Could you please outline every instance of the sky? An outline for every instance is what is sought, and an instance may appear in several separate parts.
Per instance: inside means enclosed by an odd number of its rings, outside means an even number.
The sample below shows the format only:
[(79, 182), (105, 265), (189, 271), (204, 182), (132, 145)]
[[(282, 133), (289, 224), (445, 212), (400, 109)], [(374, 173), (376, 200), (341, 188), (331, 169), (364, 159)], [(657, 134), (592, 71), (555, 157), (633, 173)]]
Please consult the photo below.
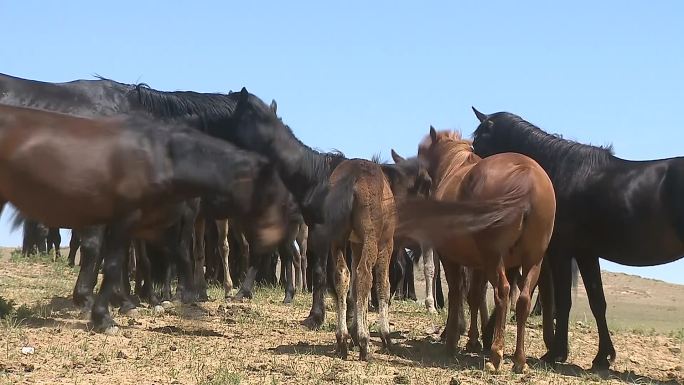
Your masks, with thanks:
[[(53, 82), (90, 78), (94, 73), (126, 83), (145, 82), (156, 89), (226, 92), (244, 87), (266, 101), (277, 100), (279, 114), (303, 142), (320, 150), (340, 149), (348, 156), (368, 158), (377, 152), (388, 160), (391, 147), (406, 156), (415, 155), (418, 142), (427, 134), (430, 124), (439, 129), (459, 129), (468, 137), (478, 124), (469, 107), (473, 106), (486, 113), (511, 111), (546, 130), (578, 141), (600, 145), (613, 143), (617, 157), (639, 160), (684, 155), (684, 125), (678, 112), (684, 107), (684, 2), (673, 0), (650, 2), (623, 0), (557, 2), (539, 1), (461, 1), (457, 2), (375, 1), (322, 2), (318, 1), (206, 1), (189, 3), (176, 1), (120, 1), (97, 4), (89, 1), (0, 1), (0, 72), (15, 76)], [(684, 284), (684, 259), (668, 265), (645, 268), (629, 268), (602, 261), (602, 268)], [(7, 209), (0, 220), (0, 246), (20, 245), (21, 231), (10, 233)]]

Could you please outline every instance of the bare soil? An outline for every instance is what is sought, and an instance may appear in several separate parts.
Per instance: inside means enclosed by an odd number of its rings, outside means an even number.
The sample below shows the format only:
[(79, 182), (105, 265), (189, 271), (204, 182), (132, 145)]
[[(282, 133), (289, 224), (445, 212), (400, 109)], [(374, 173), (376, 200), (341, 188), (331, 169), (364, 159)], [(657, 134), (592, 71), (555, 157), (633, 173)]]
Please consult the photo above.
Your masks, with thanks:
[[(220, 287), (212, 287), (209, 302), (191, 306), (176, 305), (162, 314), (155, 314), (149, 309), (142, 309), (136, 319), (115, 315), (121, 331), (115, 336), (92, 333), (85, 316), (72, 306), (70, 297), (77, 270), (66, 267), (64, 261), (52, 262), (46, 258), (21, 259), (5, 248), (0, 257), (0, 296), (24, 306), (0, 324), (0, 384), (30, 383), (35, 384), (302, 384), (490, 384), (526, 383), (533, 384), (638, 383), (671, 384), (684, 383), (684, 287), (622, 274), (603, 272), (611, 330), (618, 356), (610, 372), (587, 372), (597, 348), (597, 333), (581, 284), (574, 302), (571, 329), (571, 354), (567, 363), (548, 368), (536, 359), (544, 353), (540, 319), (534, 316), (528, 323), (526, 344), (531, 372), (525, 375), (512, 374), (510, 359), (498, 375), (483, 371), (485, 359), (482, 355), (460, 354), (450, 357), (437, 341), (446, 315), (428, 315), (420, 302), (393, 301), (390, 315), (396, 348), (389, 355), (381, 351), (379, 337), (372, 327), (373, 353), (371, 362), (360, 362), (355, 350), (347, 361), (338, 358), (334, 349), (334, 311), (331, 301), (326, 322), (320, 331), (308, 331), (298, 323), (309, 313), (311, 294), (297, 294), (294, 305), (282, 305), (283, 290), (279, 288), (258, 288), (254, 300), (244, 303), (226, 303)], [(507, 329), (506, 354), (512, 354), (515, 328), (511, 322)], [(33, 354), (22, 354), (22, 348), (34, 348)], [(371, 313), (368, 318), (374, 323), (377, 314)]]

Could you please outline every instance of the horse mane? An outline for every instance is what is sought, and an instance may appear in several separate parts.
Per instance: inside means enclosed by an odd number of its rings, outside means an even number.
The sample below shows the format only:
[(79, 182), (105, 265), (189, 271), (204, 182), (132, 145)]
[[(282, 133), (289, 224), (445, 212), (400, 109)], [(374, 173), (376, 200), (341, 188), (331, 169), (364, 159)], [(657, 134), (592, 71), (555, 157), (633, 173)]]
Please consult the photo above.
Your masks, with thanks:
[[(493, 131), (488, 139), (496, 143), (498, 137), (504, 138), (507, 143), (506, 151), (514, 151), (529, 154), (541, 164), (555, 183), (563, 183), (577, 176), (586, 176), (596, 167), (603, 165), (615, 158), (612, 145), (604, 146), (596, 146), (565, 139), (562, 136), (548, 133), (517, 115), (506, 112), (500, 112), (489, 115), (488, 120), (494, 123), (489, 129)], [(475, 131), (473, 135), (475, 141), (482, 140), (485, 128), (480, 125)]]
[(472, 141), (463, 138), (460, 131), (444, 130), (436, 132), (436, 140), (433, 144), (432, 136), (428, 135), (421, 141), (418, 150), (418, 154), (429, 152), (437, 152), (441, 153), (440, 157), (442, 161), (435, 165), (433, 178), (440, 178), (433, 181), (438, 185), (446, 178), (448, 178), (459, 170), (464, 166), (478, 162), (480, 158), (473, 150)]
[[(205, 120), (214, 121), (224, 119), (231, 116), (234, 112), (238, 99), (238, 93), (223, 94), (219, 93), (203, 93), (191, 91), (162, 91), (151, 88), (147, 83), (128, 84), (117, 82), (99, 75), (94, 76), (99, 79), (115, 83), (129, 88), (129, 94), (135, 97), (144, 109), (156, 117), (163, 118), (174, 118), (192, 115), (196, 115)], [(254, 98), (251, 94), (250, 100)]]

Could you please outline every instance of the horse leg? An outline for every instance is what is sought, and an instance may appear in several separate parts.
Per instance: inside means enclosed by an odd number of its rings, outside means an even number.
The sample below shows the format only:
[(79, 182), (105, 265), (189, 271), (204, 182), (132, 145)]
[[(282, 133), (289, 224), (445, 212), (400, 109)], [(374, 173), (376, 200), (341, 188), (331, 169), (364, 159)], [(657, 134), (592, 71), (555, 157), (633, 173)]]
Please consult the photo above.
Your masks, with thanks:
[(113, 290), (113, 301), (117, 301), (119, 305), (119, 313), (131, 316), (137, 316), (136, 308), (139, 304), (131, 295), (131, 291), (129, 273), (130, 260), (129, 255), (130, 247), (130, 243), (125, 247), (125, 251), (121, 273), (120, 285), (116, 285)]
[[(389, 264), (394, 245), (392, 240), (386, 242), (378, 248), (378, 254), (376, 264), (376, 277), (378, 290), (379, 308), (379, 313), (378, 322), (380, 330), (381, 339), (385, 350), (389, 353), (392, 346), (390, 335), (389, 318), (389, 302), (390, 298), (389, 275)], [(413, 263), (409, 260), (408, 265)]]
[(444, 269), (448, 285), (448, 310), (447, 321), (441, 336), (445, 343), (448, 354), (453, 354), (457, 352), (460, 335), (459, 330), (460, 315), (462, 311), (462, 283), (461, 285), (462, 276), (460, 272), (461, 266), (448, 262), (443, 264)]
[(503, 359), (506, 318), (508, 309), (510, 290), (510, 286), (506, 277), (506, 270), (503, 264), (501, 257), (498, 257), (498, 262), (494, 269), (488, 272), (489, 280), (494, 288), (494, 297), (496, 308), (496, 326), (494, 332), (492, 347), (490, 354), (490, 361), (487, 366), (488, 370), (499, 371)]
[(305, 223), (300, 223), (299, 230), (296, 239), (297, 245), (298, 245), (301, 264), (301, 288), (298, 290), (308, 290), (308, 278), (307, 274), (308, 262), (307, 258), (308, 236), (308, 227)]
[(347, 325), (347, 299), (350, 283), (350, 272), (347, 265), (345, 253), (345, 247), (339, 245), (335, 241), (331, 249), (335, 256), (335, 270), (334, 281), (336, 297), (337, 324), (336, 331), (337, 349), (342, 359), (347, 359), (348, 353), (349, 333)]
[(513, 314), (513, 319), (515, 319), (516, 313), (516, 305), (518, 297), (520, 293), (520, 287), (523, 283), (519, 267), (515, 267), (507, 270), (506, 274), (511, 288), (509, 295), (509, 306), (510, 310)]
[(468, 333), (468, 341), (466, 345), (466, 350), (470, 352), (478, 352), (482, 350), (482, 346), (479, 340), (478, 319), (478, 314), (484, 293), (486, 292), (487, 283), (484, 272), (478, 269), (472, 269), (471, 274), (471, 281), (468, 296), (468, 303), (470, 311), (470, 325)]
[(207, 287), (206, 279), (204, 275), (204, 268), (206, 260), (206, 249), (205, 240), (206, 220), (202, 215), (198, 215), (194, 223), (193, 232), (193, 245), (192, 249), (193, 253), (192, 259), (193, 265), (193, 278), (197, 285), (198, 291), (206, 293)]
[(80, 237), (76, 231), (72, 230), (70, 242), (69, 246), (68, 265), (70, 267), (74, 267), (75, 265), (75, 259), (76, 253), (81, 245), (81, 241)]
[(82, 307), (84, 311), (89, 311), (93, 302), (93, 291), (95, 287), (102, 259), (101, 249), (102, 247), (105, 229), (105, 225), (89, 227), (79, 230), (81, 246), (80, 263), (80, 269), (73, 293), (73, 300), (76, 306)]
[(412, 260), (408, 256), (405, 251), (403, 251), (406, 259), (406, 272), (404, 276), (406, 298), (410, 299), (417, 302), (417, 298), (415, 290), (414, 265)]
[(434, 253), (433, 261), (435, 266), (435, 276), (433, 280), (434, 287), (433, 288), (435, 305), (436, 309), (443, 309), (445, 306), (445, 300), (443, 291), (442, 287), (441, 272), (441, 263), (437, 254)]
[(302, 255), (294, 244), (294, 240), (289, 242), (288, 248), (289, 246), (292, 254), (294, 269), (294, 282), (295, 292), (302, 292), (304, 286), (302, 282), (303, 277), (302, 268)]
[(159, 299), (154, 291), (151, 270), (151, 263), (149, 258), (145, 241), (141, 240), (135, 240), (136, 254), (138, 257), (138, 270), (135, 274), (139, 276), (137, 280), (142, 280), (142, 285), (140, 288), (140, 297), (146, 299), (151, 306), (155, 306), (159, 304)]
[(616, 354), (609, 332), (606, 319), (606, 302), (602, 282), (599, 261), (597, 257), (591, 258), (580, 258), (576, 260), (582, 277), (587, 294), (591, 310), (597, 323), (599, 338), (599, 347), (598, 352), (592, 363), (592, 369), (608, 369), (611, 363), (615, 360)]
[(516, 319), (517, 323), (516, 348), (513, 358), (514, 365), (512, 370), (516, 373), (523, 373), (528, 371), (528, 366), (526, 362), (525, 348), (524, 344), (525, 338), (525, 325), (531, 309), (531, 288), (536, 285), (540, 272), (542, 260), (540, 259), (538, 263), (530, 267), (523, 266), (523, 270), (522, 275), (518, 277), (519, 282), (522, 286), (516, 302)]
[(224, 280), (223, 278), (224, 297), (229, 298), (234, 287), (230, 271), (230, 261), (229, 257), (230, 253), (230, 246), (228, 240), (229, 223), (228, 220), (216, 220), (216, 224), (218, 231), (218, 248), (223, 270)]
[(309, 245), (308, 253), (312, 259), (312, 305), (309, 316), (301, 322), (310, 329), (318, 329), (323, 323), (325, 319), (325, 295), (327, 288), (327, 267), (329, 247), (324, 240), (326, 235), (317, 233), (324, 230), (318, 225), (309, 229), (313, 235), (313, 242)]
[(373, 279), (372, 270), (370, 263), (377, 260), (378, 248), (378, 244), (375, 239), (375, 235), (367, 232), (364, 236), (360, 256), (357, 252), (352, 254), (352, 265), (355, 277), (355, 319), (357, 339), (360, 352), (360, 360), (364, 361), (368, 361), (370, 336), (367, 322), (368, 304)]
[[(437, 312), (435, 308), (435, 300), (433, 292), (434, 287), (435, 283), (435, 261), (432, 248), (423, 246), (421, 247), (423, 254), (424, 271), (426, 291), (425, 294), (425, 305), (429, 313), (436, 314)], [(449, 292), (451, 292), (451, 283)], [(445, 272), (447, 270), (445, 267)]]
[(544, 258), (540, 270), (540, 277), (538, 281), (538, 294), (537, 301), (540, 305), (543, 317), (543, 337), (545, 345), (548, 351), (552, 347), (554, 338), (554, 319), (555, 315), (554, 292), (554, 285), (552, 279), (550, 266), (548, 261)]
[(552, 347), (546, 354), (542, 356), (542, 360), (550, 363), (559, 362), (566, 362), (568, 355), (568, 331), (569, 315), (572, 302), (571, 293), (572, 278), (571, 273), (571, 266), (572, 259), (564, 256), (555, 256), (546, 260), (551, 263), (550, 265), (552, 274), (554, 301), (556, 307), (555, 318), (556, 318), (555, 331)]
[(400, 249), (394, 249), (390, 261), (390, 270), (389, 274), (390, 286), (390, 298), (400, 297), (401, 285), (401, 280), (403, 273), (401, 264), (399, 259), (400, 257)]
[(104, 235), (103, 266), (103, 281), (100, 290), (92, 308), (91, 317), (95, 330), (107, 333), (115, 333), (117, 329), (116, 325), (109, 312), (108, 308), (111, 296), (116, 285), (121, 282), (122, 270), (122, 266), (125, 259), (127, 249), (130, 243), (130, 237), (127, 235), (128, 227), (124, 222), (107, 224), (107, 230)]
[(295, 292), (293, 262), (293, 254), (291, 248), (294, 244), (285, 239), (284, 243), (281, 243), (278, 248), (281, 262), (281, 271), (283, 271), (281, 283), (285, 290), (285, 296), (283, 302), (285, 304), (292, 303)]

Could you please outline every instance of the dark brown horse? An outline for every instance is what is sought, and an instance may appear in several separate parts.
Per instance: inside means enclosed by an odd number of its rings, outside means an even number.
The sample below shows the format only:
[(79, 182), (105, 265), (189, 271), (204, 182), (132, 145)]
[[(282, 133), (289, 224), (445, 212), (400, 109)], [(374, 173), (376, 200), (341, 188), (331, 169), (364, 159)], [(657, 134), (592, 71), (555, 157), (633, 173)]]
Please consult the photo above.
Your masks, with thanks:
[[(255, 224), (259, 247), (270, 247), (281, 240), (284, 229), (284, 217), (280, 210), (286, 191), (277, 191), (276, 173), (264, 159), (213, 139), (178, 123), (164, 124), (140, 117), (108, 119), (87, 119), (33, 109), (0, 105), (0, 205), (10, 202), (27, 216), (54, 227), (78, 228), (108, 223), (104, 249), (104, 280), (91, 315), (95, 327), (101, 331), (115, 326), (107, 308), (114, 286), (121, 280), (123, 262), (132, 237), (152, 239), (176, 220), (178, 203), (195, 196), (239, 194), (250, 197), (253, 193), (251, 179), (261, 180), (259, 194), (276, 198), (262, 223)], [(184, 266), (186, 277), (191, 268)]]
[[(498, 371), (502, 362), (504, 347), (504, 334), (510, 287), (506, 275), (506, 268), (522, 266), (522, 288), (516, 307), (517, 337), (513, 371), (522, 372), (527, 368), (524, 346), (525, 323), (530, 310), (530, 290), (536, 284), (543, 257), (553, 230), (555, 211), (554, 191), (550, 180), (542, 168), (533, 160), (520, 154), (508, 153), (481, 159), (473, 153), (471, 142), (462, 139), (458, 133), (446, 131), (437, 132), (431, 127), (430, 133), (420, 145), (418, 156), (426, 162), (434, 183), (434, 201), (412, 202), (403, 207), (400, 229), (408, 229), (434, 245), (442, 260), (449, 286), (449, 310), (446, 341), (448, 349), (456, 349), (458, 342), (459, 299), (458, 290), (462, 288), (458, 267), (463, 265), (478, 269), (482, 272), (472, 280), (469, 303), (473, 320), (469, 334), (471, 347), (478, 340), (477, 313), (485, 287), (485, 278), (492, 284), (497, 311), (496, 328), (488, 368)], [(452, 218), (472, 216), (460, 206), (462, 202), (488, 202), (494, 202), (481, 217), (484, 225), (479, 230), (457, 234), (449, 223)]]

